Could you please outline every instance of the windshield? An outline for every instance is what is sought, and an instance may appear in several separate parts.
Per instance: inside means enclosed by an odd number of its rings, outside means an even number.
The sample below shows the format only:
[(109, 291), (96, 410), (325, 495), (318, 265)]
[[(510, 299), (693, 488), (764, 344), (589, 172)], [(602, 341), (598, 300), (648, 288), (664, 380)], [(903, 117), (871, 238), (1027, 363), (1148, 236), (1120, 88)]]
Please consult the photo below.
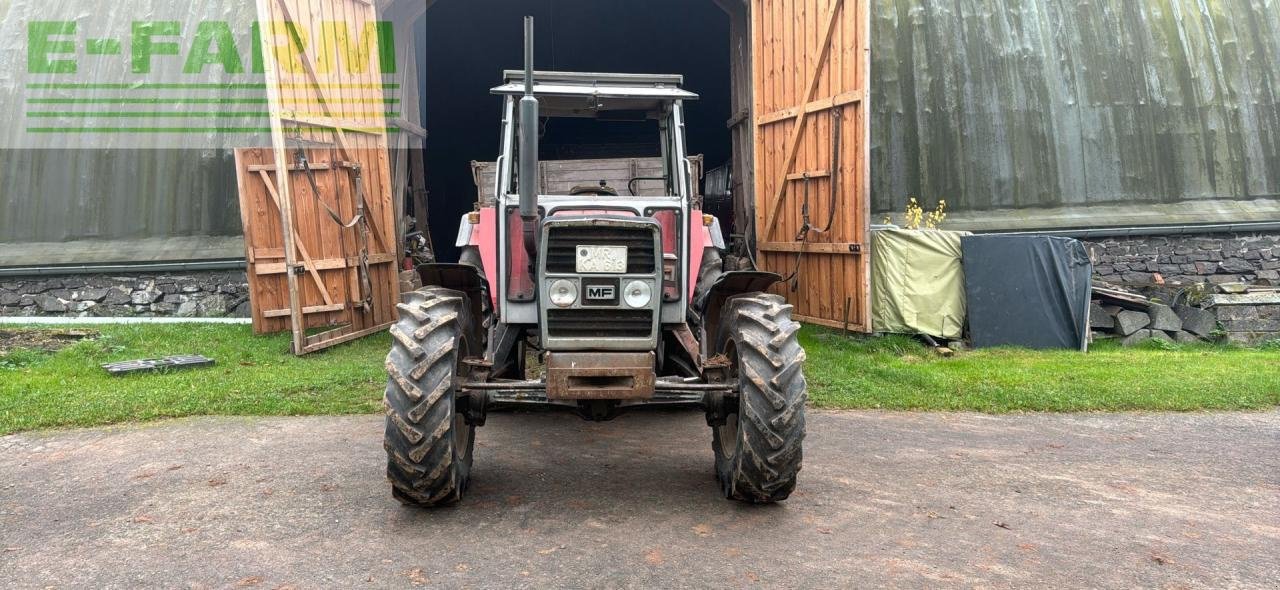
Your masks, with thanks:
[[(594, 116), (543, 116), (539, 124), (540, 195), (642, 196), (666, 196), (679, 195), (680, 170), (672, 163), (673, 156), (684, 151), (677, 143), (679, 135), (670, 133), (672, 116), (677, 110), (669, 105), (664, 112), (613, 110), (588, 111)], [(502, 162), (508, 182), (504, 184), (506, 194), (516, 194), (519, 184), (519, 169), (512, 163), (519, 162), (519, 143), (514, 136), (518, 125), (514, 122), (505, 130), (512, 135), (503, 141), (508, 155)], [(513, 107), (508, 112), (512, 119), (518, 117)]]

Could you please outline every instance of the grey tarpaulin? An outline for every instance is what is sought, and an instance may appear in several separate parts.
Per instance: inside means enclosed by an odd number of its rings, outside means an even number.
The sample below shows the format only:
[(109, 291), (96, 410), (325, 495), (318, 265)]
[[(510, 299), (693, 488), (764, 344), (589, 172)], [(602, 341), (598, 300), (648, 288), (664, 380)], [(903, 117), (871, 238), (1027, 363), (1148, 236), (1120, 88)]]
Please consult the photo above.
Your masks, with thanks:
[(962, 335), (965, 319), (964, 274), (961, 265), (961, 239), (969, 233), (933, 230), (878, 229), (872, 233), (872, 321), (875, 332), (924, 334), (947, 339), (959, 339)]
[(1088, 341), (1088, 313), (1091, 290), (1092, 264), (1082, 243), (1075, 239), (1055, 237), (1004, 235), (976, 235), (962, 238), (963, 262), (971, 341), (975, 347), (1020, 346), (1031, 348), (1070, 348), (1086, 350)]

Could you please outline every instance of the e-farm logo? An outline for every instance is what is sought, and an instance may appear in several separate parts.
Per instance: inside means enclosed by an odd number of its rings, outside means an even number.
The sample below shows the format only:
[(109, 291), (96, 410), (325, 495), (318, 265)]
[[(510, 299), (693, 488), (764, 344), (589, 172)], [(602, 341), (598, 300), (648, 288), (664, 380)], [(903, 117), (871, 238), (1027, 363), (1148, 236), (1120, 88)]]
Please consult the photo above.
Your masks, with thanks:
[[(370, 71), (372, 54), (377, 47), (379, 72), (393, 75), (396, 71), (393, 26), (385, 21), (366, 23), (362, 30), (355, 30), (350, 23), (334, 21), (321, 22), (314, 39), (307, 29), (292, 22), (270, 22), (267, 27), (275, 40), (288, 39), (272, 46), (275, 59), (287, 73), (304, 73), (308, 68), (304, 57), (314, 49), (315, 63), (311, 68), (318, 75), (343, 74), (363, 74)], [(157, 58), (184, 57), (182, 74), (204, 75), (210, 67), (218, 66), (227, 74), (246, 74), (246, 52), (240, 46), (229, 22), (200, 22), (191, 37), (182, 44), (183, 23), (176, 21), (138, 21), (132, 23), (131, 33), (128, 37), (130, 71), (134, 74), (150, 74)], [(78, 24), (74, 21), (36, 21), (28, 25), (28, 74), (75, 74), (81, 70), (78, 60), (64, 56), (78, 53)], [(262, 74), (265, 70), (262, 47), (263, 23), (254, 22), (250, 26), (250, 40), (247, 54), (251, 73)], [(123, 53), (123, 40), (112, 38), (84, 39), (84, 52), (90, 56), (117, 56)]]
[[(389, 82), (397, 72), (394, 24), (384, 21), (321, 21), (308, 26), (290, 21), (233, 23), (213, 20), (188, 23), (172, 20), (113, 21), (112, 31), (96, 30), (88, 23), (71, 20), (35, 20), (27, 23), (26, 98), (27, 134), (44, 135), (129, 134), (141, 148), (154, 144), (156, 135), (197, 135), (169, 140), (166, 144), (223, 143), (221, 147), (259, 145), (271, 131), (268, 79), (273, 81), (278, 108), (298, 120), (316, 116), (351, 121), (379, 121), (370, 131), (396, 132), (384, 122), (399, 117), (399, 85)], [(272, 77), (265, 75), (272, 62), (276, 63)]]

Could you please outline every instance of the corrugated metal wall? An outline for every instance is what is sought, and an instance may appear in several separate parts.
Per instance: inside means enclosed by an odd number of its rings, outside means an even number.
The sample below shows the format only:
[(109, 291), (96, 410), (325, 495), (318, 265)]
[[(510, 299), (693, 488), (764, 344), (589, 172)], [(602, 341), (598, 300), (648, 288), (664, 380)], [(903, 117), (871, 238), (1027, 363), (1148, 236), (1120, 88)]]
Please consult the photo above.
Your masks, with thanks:
[[(209, 96), (203, 89), (143, 89), (143, 82), (227, 83), (237, 81), (218, 68), (208, 68), (208, 75), (182, 77), (169, 71), (181, 68), (182, 57), (156, 61), (154, 74), (132, 74), (129, 32), (139, 22), (176, 20), (192, 28), (196, 22), (224, 22), (246, 48), (254, 12), (243, 10), (245, 3), (220, 1), (131, 0), (112, 7), (83, 0), (0, 0), (0, 118), (0, 243), (36, 243), (33, 254), (13, 245), (0, 252), (0, 266), (11, 258), (27, 262), (52, 242), (91, 241), (98, 243), (156, 238), (202, 237), (234, 236), (240, 233), (233, 160), (219, 133), (183, 134), (184, 143), (164, 148), (151, 140), (159, 134), (67, 133), (34, 133), (29, 128), (47, 125), (95, 127), (84, 121), (132, 121), (149, 119), (32, 118), (31, 112), (47, 115), (82, 108), (66, 104), (35, 103), (32, 99), (76, 101), (113, 98), (174, 100), (156, 105), (117, 104), (83, 108), (95, 110), (165, 110), (188, 96)], [(37, 21), (75, 22), (76, 34), (54, 34), (53, 39), (71, 43), (75, 55), (54, 52), (53, 59), (73, 59), (76, 73), (43, 74), (30, 71), (30, 23)], [(84, 38), (110, 38), (124, 45), (118, 56), (89, 56)], [(91, 247), (67, 246), (88, 262), (98, 262), (102, 254)], [(164, 252), (154, 253), (156, 259), (167, 258)], [(210, 245), (227, 241), (208, 238)], [(121, 82), (140, 86), (120, 88)]]
[[(253, 3), (228, 0), (131, 0), (114, 7), (85, 0), (0, 0), (0, 163), (0, 266), (238, 257), (243, 255), (234, 163), (228, 137), (240, 137), (228, 131), (188, 132), (171, 136), (147, 133), (33, 133), (33, 121), (67, 124), (93, 120), (100, 127), (105, 119), (30, 118), (32, 110), (43, 116), (77, 108), (33, 103), (32, 98), (66, 100), (104, 99), (161, 100), (160, 104), (103, 106), (107, 111), (166, 110), (188, 98), (252, 100), (266, 97), (261, 74), (232, 74), (220, 66), (207, 67), (201, 75), (179, 74), (197, 23), (225, 23), (236, 41), (235, 48), (248, 65), (251, 27), (257, 14)], [(75, 40), (76, 74), (39, 74), (28, 71), (29, 23), (43, 20), (74, 21), (78, 33), (54, 35), (58, 41)], [(178, 41), (182, 55), (155, 60), (155, 74), (132, 73), (128, 34), (138, 22), (177, 20), (186, 29)], [(83, 39), (99, 37), (123, 41), (123, 55), (97, 58), (87, 55)], [(266, 107), (213, 105), (174, 109), (184, 111), (239, 110), (265, 115)], [(210, 118), (210, 126), (229, 127), (219, 118)], [(121, 122), (154, 121), (121, 117)], [(417, 113), (406, 113), (407, 120), (418, 121)], [(377, 0), (380, 7), (390, 6), (391, 0)], [(187, 119), (175, 119), (177, 126), (188, 125)], [(400, 30), (401, 39), (410, 40), (412, 35)]]
[(241, 234), (235, 183), (235, 170), (230, 153), (224, 150), (178, 150), (122, 149), (102, 150), (0, 150), (0, 231), (0, 242), (58, 242), (89, 239), (100, 240), (213, 235), (225, 236)]
[[(873, 18), (873, 210), (901, 212), (909, 195), (931, 203), (945, 198), (952, 209), (978, 211), (1007, 208), (1085, 207), (1116, 203), (1137, 204), (1228, 199), (1277, 198), (1280, 185), (1280, 0), (875, 0)], [(1113, 221), (1097, 218), (1099, 226)]]

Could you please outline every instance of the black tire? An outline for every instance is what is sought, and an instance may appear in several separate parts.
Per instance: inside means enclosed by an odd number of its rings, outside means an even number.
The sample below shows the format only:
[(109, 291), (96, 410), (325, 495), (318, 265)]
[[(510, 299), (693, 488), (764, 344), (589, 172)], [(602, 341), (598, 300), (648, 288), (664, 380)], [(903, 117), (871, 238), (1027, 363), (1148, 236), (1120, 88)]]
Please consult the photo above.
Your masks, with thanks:
[(724, 309), (717, 349), (728, 353), (741, 388), (736, 408), (731, 408), (725, 424), (714, 428), (713, 440), (717, 478), (726, 497), (752, 503), (771, 503), (786, 499), (794, 489), (802, 461), (802, 444), (805, 433), (805, 404), (807, 400), (807, 386), (803, 371), (805, 354), (795, 335), (801, 326), (791, 319), (792, 307), (779, 295), (753, 293), (733, 298)]
[(467, 423), (457, 408), (457, 382), (465, 372), (462, 360), (482, 347), (464, 293), (438, 287), (427, 287), (408, 294), (406, 303), (399, 304), (400, 320), (389, 329), (394, 339), (386, 361), (388, 381), (384, 402), (387, 417), (384, 444), (388, 459), (387, 472), (394, 498), (405, 504), (423, 506), (447, 505), (459, 501), (468, 484), (472, 460), (475, 426)]

